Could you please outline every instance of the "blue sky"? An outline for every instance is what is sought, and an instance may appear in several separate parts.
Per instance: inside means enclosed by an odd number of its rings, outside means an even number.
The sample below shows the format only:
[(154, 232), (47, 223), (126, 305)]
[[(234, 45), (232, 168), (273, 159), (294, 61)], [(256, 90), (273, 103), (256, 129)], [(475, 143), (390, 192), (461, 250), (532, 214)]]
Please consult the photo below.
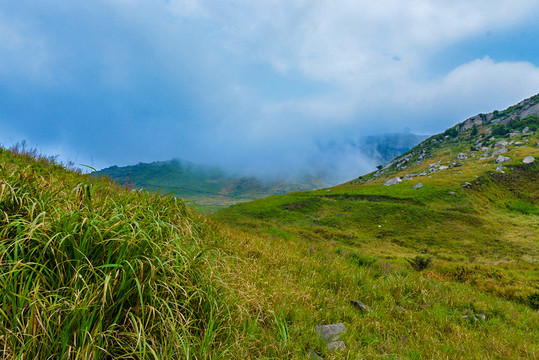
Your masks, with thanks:
[[(212, 0), (96, 0), (90, 1), (20, 0), (0, 2), (0, 143), (6, 146), (22, 140), (50, 155), (97, 167), (179, 158), (202, 163), (216, 163), (243, 170), (287, 171), (300, 168), (317, 152), (317, 144), (364, 135), (401, 131), (406, 128), (421, 134), (437, 133), (472, 115), (506, 107), (539, 92), (539, 2), (535, 0), (480, 0), (476, 1), (396, 0), (379, 1), (325, 0), (220, 1)], [(356, 153), (346, 157), (359, 172), (370, 170), (375, 164)]]

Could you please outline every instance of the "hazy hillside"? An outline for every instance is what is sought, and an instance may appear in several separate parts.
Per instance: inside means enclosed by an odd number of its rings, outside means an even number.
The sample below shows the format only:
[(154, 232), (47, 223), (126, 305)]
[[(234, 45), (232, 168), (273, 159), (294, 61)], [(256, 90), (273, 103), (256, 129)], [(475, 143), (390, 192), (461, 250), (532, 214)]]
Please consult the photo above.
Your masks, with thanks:
[(306, 175), (293, 180), (282, 179), (278, 180), (267, 180), (260, 177), (235, 175), (215, 166), (208, 166), (175, 159), (176, 160), (154, 162), (149, 164), (141, 163), (136, 165), (121, 167), (113, 166), (94, 173), (95, 176), (106, 175), (122, 184), (128, 184), (134, 187), (179, 196), (186, 200), (195, 202), (198, 208), (209, 210), (220, 208), (239, 202), (247, 201), (278, 194), (321, 188), (329, 185), (321, 179)]
[(336, 184), (344, 178), (345, 174), (356, 175), (359, 169), (344, 162), (349, 159), (370, 163), (366, 169), (373, 168), (378, 164), (385, 164), (396, 156), (404, 153), (426, 137), (408, 133), (396, 133), (367, 136), (353, 140), (345, 139), (318, 146), (318, 152), (314, 154), (305, 169), (297, 169), (292, 173), (285, 173), (277, 168), (270, 178), (259, 175), (245, 176), (230, 172), (220, 167), (198, 164), (178, 159), (139, 164), (122, 167), (114, 166), (97, 171), (94, 175), (106, 175), (122, 184), (128, 184), (135, 187), (175, 195), (196, 203), (198, 209), (215, 210), (233, 204), (285, 193), (317, 189)]

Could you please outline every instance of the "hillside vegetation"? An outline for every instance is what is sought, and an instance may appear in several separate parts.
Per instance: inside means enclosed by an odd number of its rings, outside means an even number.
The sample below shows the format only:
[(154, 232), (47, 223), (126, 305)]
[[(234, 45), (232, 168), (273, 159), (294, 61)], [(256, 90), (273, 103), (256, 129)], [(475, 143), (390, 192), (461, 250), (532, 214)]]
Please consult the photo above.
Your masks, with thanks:
[[(49, 159), (15, 149), (0, 151), (0, 359), (300, 359), (321, 357), (328, 359), (530, 359), (539, 357), (538, 226), (537, 161), (523, 164), (524, 157), (537, 154), (537, 134), (533, 119), (524, 119), (530, 131), (482, 137), (491, 142), (487, 157), (471, 149), (492, 124), (476, 129), (457, 130), (457, 135), (427, 140), (401, 158), (414, 154), (424, 159), (404, 162), (398, 160), (386, 168), (330, 189), (283, 195), (232, 206), (208, 218), (189, 209), (181, 199), (119, 186), (112, 182), (71, 171)], [(331, 352), (315, 326), (342, 323), (346, 329), (339, 339), (345, 347)], [(500, 170), (491, 155), (499, 141), (507, 141), (505, 156), (512, 158)], [(425, 170), (429, 172), (390, 186), (385, 185), (386, 180)], [(469, 155), (456, 166), (440, 168), (464, 151)], [(424, 187), (412, 189), (420, 180)]]
[(249, 314), (239, 293), (235, 294), (232, 285), (225, 282), (229, 271), (224, 262), (228, 257), (218, 245), (223, 242), (223, 235), (202, 217), (188, 208), (180, 199), (126, 188), (68, 170), (51, 159), (13, 149), (9, 151), (0, 148), (0, 359), (143, 359), (244, 358), (246, 353), (255, 357), (263, 351), (256, 343), (276, 336), (269, 324), (267, 334), (261, 333), (266, 327), (257, 323), (266, 318), (258, 313)]

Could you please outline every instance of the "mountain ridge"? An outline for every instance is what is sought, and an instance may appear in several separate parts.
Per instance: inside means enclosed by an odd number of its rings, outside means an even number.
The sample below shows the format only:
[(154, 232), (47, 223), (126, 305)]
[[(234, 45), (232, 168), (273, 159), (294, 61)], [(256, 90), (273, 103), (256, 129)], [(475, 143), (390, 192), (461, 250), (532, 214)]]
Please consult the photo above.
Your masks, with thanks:
[[(430, 137), (405, 153), (395, 158), (377, 171), (366, 174), (349, 182), (353, 184), (374, 181), (382, 176), (386, 177), (400, 173), (407, 169), (413, 168), (417, 174), (431, 173), (432, 168), (426, 167), (421, 168), (420, 164), (427, 164), (432, 157), (431, 153), (437, 149), (456, 147), (452, 145), (469, 145), (470, 149), (460, 148), (465, 156), (474, 155), (481, 151), (483, 160), (492, 159), (493, 149), (497, 147), (501, 149), (508, 145), (513, 145), (517, 140), (532, 134), (537, 128), (537, 122), (539, 114), (539, 93), (501, 111), (496, 110), (487, 114), (480, 113), (454, 125), (443, 132)], [(451, 167), (460, 166), (459, 161), (453, 161), (444, 165)], [(514, 139), (511, 144), (511, 139), (505, 143), (496, 140), (504, 137)]]

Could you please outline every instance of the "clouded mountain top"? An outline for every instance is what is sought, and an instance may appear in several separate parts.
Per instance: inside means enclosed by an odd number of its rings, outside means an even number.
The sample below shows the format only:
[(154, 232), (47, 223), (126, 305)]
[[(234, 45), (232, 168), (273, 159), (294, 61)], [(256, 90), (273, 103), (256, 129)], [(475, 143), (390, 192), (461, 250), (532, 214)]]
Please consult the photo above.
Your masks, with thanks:
[(275, 168), (269, 163), (264, 173), (257, 169), (250, 170), (247, 164), (241, 172), (231, 171), (219, 166), (202, 165), (178, 159), (145, 163), (121, 167), (113, 166), (101, 170), (95, 175), (107, 175), (116, 181), (152, 191), (171, 193), (189, 200), (206, 209), (215, 209), (235, 203), (252, 200), (264, 197), (298, 191), (312, 190), (334, 185), (356, 175), (359, 172), (374, 168), (375, 164), (384, 163), (405, 152), (425, 138), (425, 136), (406, 133), (393, 133), (354, 138), (346, 138), (319, 145), (306, 163), (293, 170), (286, 168)]

